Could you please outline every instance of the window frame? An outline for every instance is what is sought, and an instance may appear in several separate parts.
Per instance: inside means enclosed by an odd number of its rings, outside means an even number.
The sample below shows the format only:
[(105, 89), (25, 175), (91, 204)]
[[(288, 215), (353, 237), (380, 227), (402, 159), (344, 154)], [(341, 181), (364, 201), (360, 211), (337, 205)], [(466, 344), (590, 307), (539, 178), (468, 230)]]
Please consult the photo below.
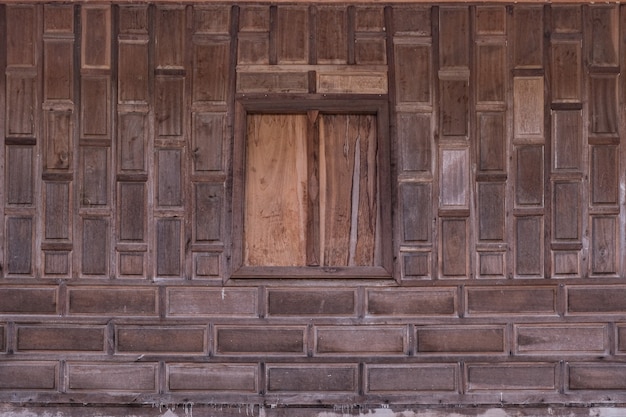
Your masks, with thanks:
[[(393, 255), (392, 198), (391, 164), (388, 99), (386, 95), (321, 95), (317, 94), (301, 95), (264, 95), (242, 95), (235, 100), (233, 162), (231, 259), (229, 269), (229, 278), (264, 279), (331, 279), (394, 279)], [(302, 114), (310, 111), (318, 111), (323, 114), (371, 114), (376, 116), (377, 126), (377, 143), (378, 149), (377, 160), (381, 258), (380, 265), (368, 266), (343, 266), (339, 267), (323, 266), (252, 266), (244, 265), (244, 247), (245, 179), (247, 124), (249, 114)]]

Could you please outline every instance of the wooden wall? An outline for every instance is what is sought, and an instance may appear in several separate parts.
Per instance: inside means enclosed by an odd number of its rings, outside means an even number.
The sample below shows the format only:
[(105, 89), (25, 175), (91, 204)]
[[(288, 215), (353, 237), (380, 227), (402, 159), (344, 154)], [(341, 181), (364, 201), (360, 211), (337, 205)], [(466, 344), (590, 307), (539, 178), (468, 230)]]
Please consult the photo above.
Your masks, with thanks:
[[(0, 108), (0, 168), (4, 174), (0, 195), (0, 401), (11, 403), (162, 404), (166, 403), (349, 406), (465, 404), (626, 403), (626, 226), (624, 161), (626, 9), (616, 4), (558, 5), (243, 5), (71, 4), (0, 4)], [(387, 278), (233, 279), (231, 261), (241, 228), (232, 202), (242, 200), (237, 182), (237, 106), (252, 99), (285, 104), (294, 99), (345, 102), (382, 99), (389, 108), (390, 185), (393, 232), (393, 275)]]

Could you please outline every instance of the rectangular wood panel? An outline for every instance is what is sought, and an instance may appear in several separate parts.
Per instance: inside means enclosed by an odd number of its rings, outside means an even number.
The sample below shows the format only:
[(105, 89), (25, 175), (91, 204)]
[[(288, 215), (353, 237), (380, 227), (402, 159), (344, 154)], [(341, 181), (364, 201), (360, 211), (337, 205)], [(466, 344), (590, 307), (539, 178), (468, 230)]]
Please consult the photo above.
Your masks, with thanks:
[(6, 239), (5, 246), (7, 263), (6, 270), (7, 274), (25, 275), (29, 275), (33, 273), (33, 260), (34, 224), (32, 217), (11, 217), (6, 218)]
[(482, 251), (477, 253), (477, 276), (480, 278), (505, 278), (507, 269), (506, 256), (505, 252), (496, 252)]
[(551, 54), (552, 64), (551, 68), (552, 74), (552, 78), (551, 93), (553, 102), (580, 102), (582, 99), (582, 45), (580, 40), (574, 41), (553, 41), (551, 47)]
[(619, 264), (618, 257), (619, 250), (617, 237), (618, 233), (617, 227), (618, 223), (616, 217), (606, 216), (593, 216), (591, 219), (591, 272), (594, 275), (613, 275), (617, 273)]
[(61, 111), (63, 112), (45, 112), (44, 116), (45, 124), (45, 151), (44, 170), (55, 170), (66, 171), (70, 170), (72, 166), (73, 144), (73, 130), (74, 126), (72, 112)]
[(517, 277), (541, 277), (544, 271), (543, 262), (544, 257), (543, 248), (543, 234), (544, 222), (542, 217), (538, 216), (528, 216), (526, 217), (519, 217), (515, 218), (515, 226), (515, 273)]
[(409, 35), (426, 37), (432, 35), (431, 9), (428, 7), (408, 7), (398, 6), (393, 8), (393, 18), (395, 34)]
[(469, 153), (468, 149), (461, 149), (454, 148), (450, 149), (440, 149), (441, 182), (440, 191), (440, 207), (445, 208), (467, 208), (469, 205)]
[(558, 171), (568, 171), (581, 172), (583, 168), (583, 162), (584, 158), (583, 149), (583, 116), (581, 111), (553, 111), (552, 116), (553, 163), (553, 170)]
[(118, 101), (121, 103), (147, 103), (149, 97), (148, 92), (149, 75), (148, 70), (148, 39), (144, 41), (120, 41), (118, 47), (119, 60), (118, 79)]
[(175, 138), (183, 135), (184, 112), (184, 78), (180, 77), (166, 76), (158, 76), (155, 81), (155, 112), (156, 132), (159, 137), (170, 137)]
[(506, 188), (504, 183), (497, 183), (478, 183), (478, 228), (478, 238), (482, 241), (503, 241), (505, 237), (505, 194)]
[(422, 251), (420, 252), (416, 252), (404, 253), (402, 256), (402, 276), (406, 279), (430, 279), (433, 277), (432, 258), (431, 252), (427, 251)]
[(542, 139), (544, 132), (544, 81), (543, 77), (515, 77), (513, 86), (514, 106), (514, 130), (515, 138), (522, 138), (526, 137)]
[(505, 119), (505, 113), (501, 112), (481, 112), (477, 114), (478, 122), (477, 121), (478, 136), (478, 149), (479, 157), (478, 170), (485, 172), (498, 172), (502, 173), (507, 171), (506, 153), (507, 147)]
[(81, 152), (81, 193), (80, 198), (81, 206), (105, 206), (109, 204), (109, 182), (108, 178), (109, 172), (109, 152), (108, 148), (98, 147), (82, 147)]
[(44, 275), (49, 276), (55, 276), (68, 277), (71, 273), (71, 268), (70, 253), (66, 251), (44, 251), (43, 254), (44, 259), (43, 264), (43, 271)]
[(74, 43), (73, 39), (65, 40), (50, 40), (46, 39), (44, 42), (44, 100), (73, 100), (73, 63)]
[(199, 242), (208, 242), (221, 240), (222, 236), (222, 214), (224, 202), (224, 188), (222, 184), (197, 183), (194, 188), (195, 192), (195, 196), (193, 209), (194, 215), (194, 241)]
[(183, 8), (166, 7), (162, 6), (157, 8), (155, 20), (156, 34), (155, 38), (156, 54), (156, 67), (160, 69), (163, 68), (182, 68), (184, 64), (185, 38), (185, 14)]
[(506, 73), (506, 45), (499, 43), (485, 43), (476, 44), (477, 64), (477, 101), (480, 103), (502, 103), (505, 101)]
[(183, 175), (182, 171), (183, 153), (182, 149), (159, 149), (156, 154), (157, 164), (157, 196), (156, 194), (157, 205), (163, 207), (174, 207), (182, 205), (183, 192), (182, 187)]
[(514, 47), (514, 67), (519, 68), (541, 68), (543, 65), (543, 11), (541, 7), (515, 7), (513, 13), (514, 27), (512, 40)]
[(516, 171), (515, 196), (515, 201), (517, 206), (542, 206), (544, 197), (544, 150), (543, 146), (525, 146), (519, 147), (515, 150)]
[(582, 223), (582, 209), (581, 204), (583, 201), (581, 197), (581, 184), (578, 182), (572, 182), (558, 181), (553, 184), (554, 201), (553, 204), (553, 239), (557, 241), (580, 241), (581, 237)]
[(318, 64), (343, 64), (348, 63), (348, 48), (347, 11), (345, 7), (325, 7), (318, 7), (317, 14), (317, 31), (316, 35), (317, 61)]
[(497, 6), (478, 6), (476, 9), (475, 25), (477, 35), (503, 35), (506, 33), (507, 23), (507, 16), (505, 6)]
[(119, 226), (118, 237), (120, 241), (141, 242), (145, 241), (146, 213), (146, 187), (145, 183), (121, 182), (118, 185), (118, 194)]
[(469, 85), (468, 80), (456, 80), (440, 79), (441, 93), (440, 115), (441, 125), (441, 132), (442, 136), (467, 136), (468, 132), (469, 114)]
[(226, 100), (229, 72), (228, 68), (229, 58), (229, 43), (216, 41), (196, 41), (193, 46), (193, 100), (196, 102), (222, 102)]
[(109, 224), (109, 218), (82, 218), (82, 239), (81, 270), (82, 274), (90, 276), (104, 276), (108, 274), (109, 268), (109, 241), (110, 237)]
[(431, 185), (427, 183), (422, 184), (418, 183), (405, 183), (400, 185), (402, 204), (403, 230), (404, 241), (409, 242), (426, 242), (430, 241), (431, 231), (431, 225), (430, 218), (432, 199)]
[(427, 44), (396, 44), (394, 48), (395, 52), (396, 90), (397, 100), (400, 103), (413, 103), (430, 104), (432, 99), (431, 97), (432, 93), (431, 86), (432, 81), (431, 46)]
[(440, 66), (442, 69), (459, 67), (469, 67), (469, 9), (466, 7), (458, 8), (442, 8), (440, 11), (440, 20), (439, 24), (440, 34)]
[(468, 240), (467, 219), (445, 218), (441, 220), (441, 238), (440, 242), (441, 260), (441, 272), (443, 278), (455, 277), (460, 278), (467, 277), (468, 271)]
[(67, 182), (45, 182), (45, 225), (44, 238), (56, 240), (69, 240), (71, 237), (71, 194), (71, 184)]
[(82, 8), (82, 32), (81, 36), (82, 40), (81, 50), (82, 68), (105, 69), (109, 69), (111, 64), (111, 7), (107, 5), (84, 5)]
[(147, 115), (143, 113), (124, 113), (118, 115), (118, 170), (121, 172), (146, 172), (146, 160), (147, 134), (148, 130), (147, 125)]
[(157, 276), (168, 277), (177, 277), (181, 276), (182, 270), (182, 250), (181, 246), (182, 242), (182, 221), (178, 219), (165, 218), (156, 220), (156, 272)]
[(277, 43), (276, 48), (277, 62), (281, 64), (304, 64), (308, 63), (309, 55), (309, 26), (308, 7), (284, 6), (278, 6), (276, 27)]
[(6, 16), (6, 33), (7, 39), (6, 60), (8, 67), (33, 67), (36, 63), (36, 56), (37, 44), (35, 36), (37, 25), (37, 13), (35, 5), (11, 5), (7, 7)]
[(590, 164), (590, 171), (591, 203), (593, 206), (602, 205), (614, 205), (618, 203), (618, 192), (619, 164), (618, 147), (609, 145), (597, 145), (591, 147)]
[(21, 136), (32, 137), (36, 135), (37, 112), (37, 94), (36, 79), (29, 75), (7, 74), (6, 81), (7, 90), (6, 121), (6, 132), (7, 136)]
[(231, 22), (231, 5), (227, 4), (218, 4), (216, 5), (198, 6), (194, 7), (193, 14), (193, 27), (196, 34), (228, 34)]
[(238, 53), (237, 60), (238, 64), (248, 65), (253, 64), (265, 65), (269, 64), (269, 32), (251, 33), (240, 32), (238, 36)]
[(398, 140), (403, 148), (401, 154), (403, 171), (432, 172), (432, 154), (433, 142), (431, 128), (431, 114), (399, 113), (397, 117), (398, 119)]
[(554, 5), (551, 10), (552, 18), (552, 27), (554, 32), (560, 34), (580, 33), (582, 29), (582, 7), (579, 5)]
[(618, 127), (618, 88), (617, 77), (614, 75), (590, 75), (590, 105), (589, 120), (590, 133), (595, 134), (616, 134)]
[(221, 113), (193, 113), (192, 137), (193, 159), (194, 171), (201, 172), (222, 171), (223, 167), (223, 155), (225, 124), (225, 114)]
[(82, 123), (81, 134), (83, 138), (109, 138), (110, 120), (110, 79), (106, 76), (83, 76), (81, 86), (81, 121)]
[(6, 171), (6, 188), (5, 192), (8, 205), (29, 205), (34, 203), (34, 189), (35, 185), (34, 172), (34, 148), (30, 146), (6, 146), (6, 153), (7, 162)]
[(618, 15), (618, 8), (613, 6), (595, 6), (590, 8), (591, 30), (591, 46), (589, 44), (590, 64), (596, 66), (615, 66), (619, 65), (618, 60), (619, 54), (618, 50), (619, 46), (618, 37), (619, 22)]
[(148, 8), (144, 5), (121, 5), (119, 8), (119, 32), (122, 34), (141, 34), (145, 35), (148, 34)]

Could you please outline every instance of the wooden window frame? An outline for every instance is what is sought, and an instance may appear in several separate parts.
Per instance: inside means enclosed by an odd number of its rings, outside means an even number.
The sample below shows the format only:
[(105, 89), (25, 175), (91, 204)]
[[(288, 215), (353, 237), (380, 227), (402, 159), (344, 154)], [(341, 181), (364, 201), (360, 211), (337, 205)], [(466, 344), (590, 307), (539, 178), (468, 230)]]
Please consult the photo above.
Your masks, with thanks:
[[(233, 180), (232, 251), (229, 278), (294, 279), (394, 279), (393, 262), (392, 193), (388, 100), (386, 96), (355, 95), (345, 96), (308, 94), (310, 95), (281, 95), (239, 96), (235, 102), (234, 141), (233, 156)], [(304, 114), (312, 111), (327, 114), (371, 114), (376, 116), (378, 152), (376, 161), (378, 170), (378, 195), (379, 199), (381, 248), (380, 265), (370, 266), (343, 266), (339, 267), (309, 266), (252, 266), (244, 265), (244, 254), (245, 174), (247, 125), (248, 114)]]

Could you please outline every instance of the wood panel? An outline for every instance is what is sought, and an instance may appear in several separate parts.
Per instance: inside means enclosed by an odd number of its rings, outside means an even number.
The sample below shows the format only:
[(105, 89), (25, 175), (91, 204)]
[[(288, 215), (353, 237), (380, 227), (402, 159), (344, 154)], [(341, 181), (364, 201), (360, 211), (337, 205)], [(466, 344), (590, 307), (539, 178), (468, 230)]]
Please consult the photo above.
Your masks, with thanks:
[(184, 87), (184, 78), (180, 77), (166, 76), (157, 76), (155, 82), (155, 105), (156, 133), (159, 138), (179, 138), (183, 135), (185, 94)]
[(515, 68), (541, 68), (543, 64), (543, 10), (539, 7), (515, 7), (513, 14), (513, 37), (514, 53), (513, 64)]
[(317, 58), (317, 64), (343, 64), (348, 63), (348, 34), (347, 11), (345, 7), (325, 7), (318, 7), (316, 24), (317, 26), (316, 40)]
[(553, 170), (560, 172), (572, 171), (575, 172), (582, 172), (584, 157), (583, 150), (583, 140), (582, 113), (579, 111), (554, 111), (552, 114), (553, 165)]
[(194, 170), (197, 172), (209, 172), (216, 171), (218, 172), (223, 170), (224, 149), (225, 115), (221, 113), (195, 113), (193, 116), (192, 139)]
[(281, 64), (304, 64), (308, 63), (309, 55), (309, 20), (307, 7), (299, 6), (279, 6), (277, 13), (277, 62)]
[(7, 165), (6, 188), (6, 196), (8, 205), (30, 205), (34, 203), (34, 189), (35, 185), (34, 170), (34, 150), (32, 146), (8, 146), (6, 149)]
[(81, 40), (82, 38), (81, 50), (82, 68), (99, 69), (109, 69), (111, 64), (111, 7), (106, 5), (90, 5), (81, 7), (82, 15), (82, 27)]
[(544, 131), (544, 82), (543, 77), (515, 77), (513, 86), (514, 106), (514, 133), (516, 138), (530, 137), (539, 138), (543, 137)]
[(193, 208), (194, 216), (194, 230), (195, 242), (208, 242), (221, 240), (222, 236), (222, 208), (224, 204), (224, 190), (222, 184), (196, 183), (194, 188), (195, 196)]
[(431, 116), (427, 114), (401, 113), (398, 116), (398, 130), (399, 142), (403, 144), (402, 157), (402, 165), (403, 171), (432, 172), (432, 153), (433, 143), (431, 129)]
[(469, 10), (467, 7), (461, 8), (446, 8), (441, 8), (439, 16), (440, 20), (439, 24), (440, 38), (440, 68), (444, 69), (452, 67), (469, 67)]
[(228, 82), (229, 42), (205, 40), (199, 40), (193, 43), (193, 100), (197, 102), (225, 102)]
[(505, 215), (506, 191), (505, 184), (493, 182), (494, 183), (478, 183), (478, 238), (482, 241), (504, 241), (506, 236), (505, 221)]
[(516, 249), (515, 254), (515, 272), (517, 277), (541, 277), (544, 271), (543, 262), (543, 234), (544, 225), (543, 218), (539, 216), (527, 216), (525, 217), (519, 217), (515, 219), (515, 245)]
[(516, 167), (515, 199), (516, 205), (523, 206), (543, 206), (544, 186), (544, 150), (543, 146), (524, 146), (517, 148), (515, 152)]
[(148, 99), (148, 84), (149, 80), (148, 73), (148, 42), (147, 41), (120, 41), (118, 47), (119, 60), (118, 79), (118, 99), (120, 103), (147, 103)]
[(141, 242), (145, 240), (146, 214), (146, 185), (140, 182), (136, 183), (132, 182), (118, 182), (119, 218), (119, 225), (118, 238), (120, 241)]
[(591, 205), (613, 205), (618, 203), (618, 171), (619, 167), (618, 158), (618, 150), (616, 146), (601, 145), (591, 147), (590, 166)]
[(506, 149), (507, 151), (506, 141), (505, 113), (499, 112), (482, 112), (477, 114), (478, 123), (478, 130), (477, 134), (479, 159), (478, 170), (485, 172), (506, 172), (507, 165), (506, 158)]
[(6, 136), (20, 136), (31, 137), (35, 136), (36, 131), (37, 117), (37, 94), (36, 79), (29, 75), (7, 74), (6, 84), (7, 88), (6, 125)]
[(45, 190), (45, 225), (44, 238), (55, 240), (69, 240), (71, 237), (71, 219), (72, 221), (70, 201), (71, 203), (71, 192), (70, 183), (66, 182), (53, 182), (51, 181), (46, 183)]
[(617, 95), (617, 78), (613, 75), (591, 75), (590, 80), (590, 124), (590, 133), (595, 134), (616, 134), (618, 126)]
[(494, 103), (501, 103), (505, 101), (506, 57), (506, 45), (499, 43), (489, 43), (485, 42), (476, 44), (477, 64), (477, 102)]
[(106, 76), (83, 76), (81, 86), (81, 119), (82, 123), (81, 136), (84, 138), (109, 138), (110, 134), (110, 79)]
[(580, 203), (581, 187), (579, 182), (572, 182), (558, 181), (553, 184), (554, 201), (553, 204), (553, 239), (559, 241), (580, 241), (581, 235), (582, 208)]
[(34, 5), (12, 5), (7, 7), (6, 18), (6, 33), (7, 37), (6, 64), (10, 67), (34, 67), (36, 63), (36, 53), (37, 49), (36, 44), (37, 16), (37, 12)]
[(67, 171), (71, 168), (73, 163), (74, 121), (72, 116), (72, 112), (63, 111), (57, 112), (47, 112), (44, 114), (45, 126), (45, 149), (44, 170), (49, 171), (57, 170), (62, 171)]
[(619, 54), (618, 49), (618, 8), (610, 6), (608, 7), (590, 7), (591, 31), (590, 35), (591, 37), (589, 52), (590, 64), (594, 66), (598, 66), (602, 67), (618, 65), (618, 58)]
[(183, 237), (182, 222), (180, 219), (166, 218), (156, 220), (156, 275), (164, 277), (177, 277), (181, 276), (182, 270), (182, 235)]
[(73, 100), (73, 53), (74, 43), (73, 39), (64, 40), (56, 40), (46, 39), (44, 42), (44, 100)]
[(176, 207), (183, 205), (183, 176), (182, 165), (184, 157), (183, 153), (181, 149), (176, 149), (162, 148), (157, 151), (156, 159), (157, 169), (157, 189), (156, 197), (157, 205), (163, 207)]
[(185, 47), (185, 14), (183, 8), (162, 6), (157, 8), (155, 20), (155, 43), (156, 49), (155, 54), (156, 68), (162, 69), (173, 68), (182, 68), (183, 64)]
[(109, 227), (110, 221), (106, 218), (82, 218), (82, 236), (81, 273), (87, 276), (99, 276), (103, 277), (107, 275), (109, 270), (109, 246), (110, 238)]
[(552, 78), (551, 93), (553, 102), (580, 102), (582, 98), (582, 45), (580, 40), (568, 41), (553, 41), (551, 45), (551, 57), (552, 61), (551, 70)]
[(461, 149), (454, 148), (450, 149), (440, 149), (440, 156), (441, 173), (440, 184), (440, 208), (467, 208), (469, 205), (469, 198), (470, 194), (469, 187), (469, 154), (467, 149)]
[(422, 44), (406, 44), (402, 43), (395, 45), (396, 67), (396, 89), (397, 99), (399, 103), (419, 103), (430, 104), (432, 94), (431, 85), (432, 81), (431, 46)]
[(118, 114), (118, 150), (117, 167), (120, 172), (134, 172), (141, 173), (146, 172), (146, 153), (148, 144), (147, 141), (147, 115), (143, 113), (135, 112), (131, 113)]
[(33, 273), (34, 268), (33, 261), (33, 250), (35, 226), (32, 217), (15, 217), (11, 216), (6, 219), (6, 244), (5, 242), (7, 260), (6, 271), (9, 275), (29, 275)]
[(110, 164), (109, 161), (110, 158), (108, 149), (103, 147), (86, 147), (81, 147), (81, 193), (80, 198), (81, 206), (87, 207), (92, 206), (105, 206), (109, 204), (109, 181), (108, 177)]
[(416, 183), (405, 183), (400, 186), (402, 202), (403, 234), (404, 241), (409, 242), (426, 242), (430, 241), (431, 231), (431, 224), (430, 219), (432, 195), (431, 185), (427, 183), (422, 184)]
[(469, 256), (467, 219), (445, 218), (441, 220), (441, 239), (440, 243), (441, 251), (441, 273), (443, 278), (449, 277), (466, 278), (468, 273), (468, 254)]
[(440, 80), (441, 92), (441, 102), (440, 107), (441, 119), (441, 132), (442, 136), (466, 136), (468, 133), (469, 111), (469, 84), (467, 80), (445, 79)]

